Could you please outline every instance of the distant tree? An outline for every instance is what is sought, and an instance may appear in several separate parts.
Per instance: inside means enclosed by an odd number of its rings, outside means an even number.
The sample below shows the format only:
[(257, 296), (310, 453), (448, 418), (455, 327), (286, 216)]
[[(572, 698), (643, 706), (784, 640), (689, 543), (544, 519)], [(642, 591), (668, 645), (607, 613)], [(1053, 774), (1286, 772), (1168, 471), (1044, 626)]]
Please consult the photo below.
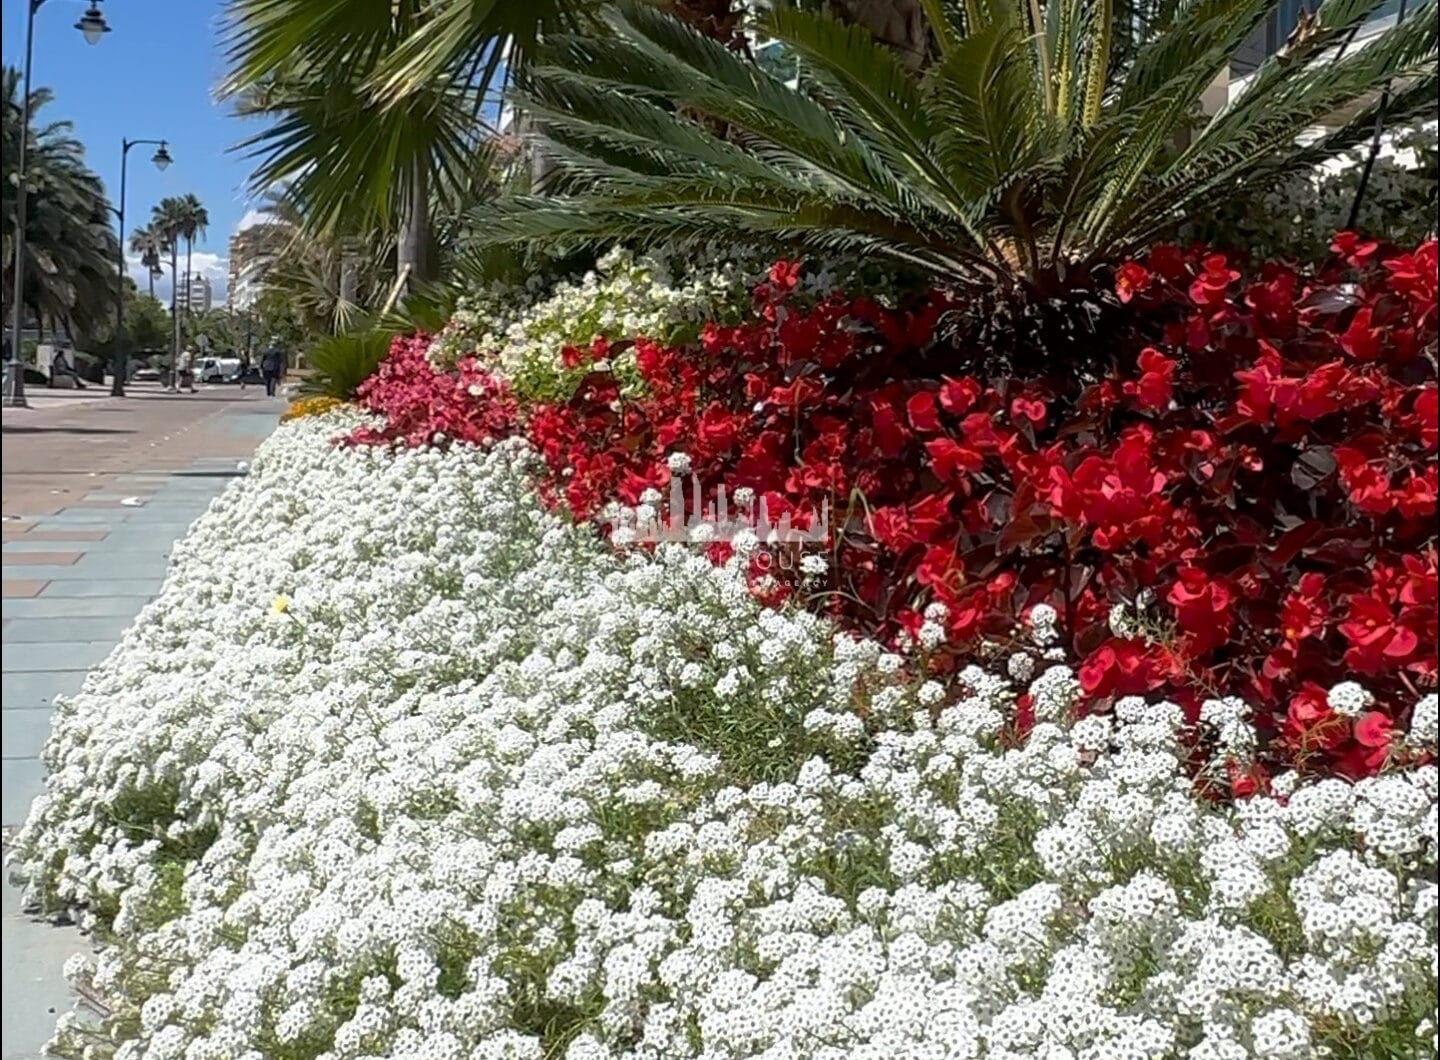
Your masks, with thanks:
[(154, 284), (157, 277), (163, 275), (162, 256), (166, 248), (165, 237), (155, 229), (155, 224), (151, 224), (135, 229), (130, 236), (129, 247), (130, 251), (140, 256), (142, 265), (147, 269), (149, 284), (149, 295), (154, 298)]
[(204, 237), (209, 223), (208, 211), (193, 193), (188, 193), (180, 198), (177, 216), (177, 237), (185, 240), (186, 250), (186, 265), (184, 281), (187, 292), (186, 307), (186, 316), (191, 315), (191, 308), (188, 296), (188, 290), (192, 275), (192, 257), (194, 240)]
[(178, 248), (187, 224), (188, 210), (184, 199), (177, 197), (166, 197), (153, 207), (151, 226), (162, 239), (164, 248), (169, 251), (172, 282), (170, 306), (174, 342), (178, 345), (179, 338), (178, 315)]
[[(163, 305), (152, 295), (141, 292), (129, 276), (124, 279), (123, 311), (128, 347), (136, 350), (163, 349), (168, 345), (171, 328), (170, 318)], [(89, 329), (75, 335), (77, 348), (99, 355), (114, 355), (114, 315), (105, 314)]]
[(183, 322), (183, 331), (186, 341), (197, 342), (202, 336), (206, 339), (209, 350), (213, 353), (232, 353), (244, 348), (244, 322), (226, 309), (217, 307), (191, 316)]

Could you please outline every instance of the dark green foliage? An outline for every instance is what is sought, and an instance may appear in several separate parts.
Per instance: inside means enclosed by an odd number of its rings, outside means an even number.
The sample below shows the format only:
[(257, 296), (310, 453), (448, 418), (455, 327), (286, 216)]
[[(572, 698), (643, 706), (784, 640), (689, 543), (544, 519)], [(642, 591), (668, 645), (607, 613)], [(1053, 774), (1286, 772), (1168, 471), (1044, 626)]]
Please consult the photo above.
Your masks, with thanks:
[(301, 388), (302, 394), (331, 397), (344, 401), (353, 400), (361, 384), (372, 375), (388, 353), (393, 334), (389, 331), (372, 329), (325, 338), (308, 350), (306, 357), (311, 373)]
[[(1228, 59), (1274, 7), (1274, 0), (1213, 0), (1159, 5), (1142, 19), (1108, 0), (931, 4), (932, 58), (914, 69), (860, 27), (788, 7), (775, 11), (766, 30), (801, 60), (798, 89), (644, 3), (628, 0), (608, 12), (612, 36), (555, 35), (521, 81), (518, 99), (542, 131), (572, 193), (556, 198), (522, 197), (480, 210), (476, 237), (499, 243), (539, 240), (563, 246), (692, 238), (780, 238), (801, 251), (878, 256), (957, 283), (1011, 286), (1042, 295), (1072, 286), (1073, 278), (1173, 232), (1189, 215), (1210, 209), (1242, 186), (1260, 186), (1361, 141), (1373, 127), (1379, 86), (1393, 78), (1392, 120), (1434, 111), (1436, 80), (1435, 0), (1369, 44), (1335, 57), (1336, 47), (1370, 16), (1380, 0), (1328, 0), (1311, 29), (1256, 71), (1252, 88), (1210, 118), (1198, 112), (1201, 96), (1228, 67)], [(1298, 135), (1340, 112), (1353, 116), (1319, 141), (1300, 147)]]

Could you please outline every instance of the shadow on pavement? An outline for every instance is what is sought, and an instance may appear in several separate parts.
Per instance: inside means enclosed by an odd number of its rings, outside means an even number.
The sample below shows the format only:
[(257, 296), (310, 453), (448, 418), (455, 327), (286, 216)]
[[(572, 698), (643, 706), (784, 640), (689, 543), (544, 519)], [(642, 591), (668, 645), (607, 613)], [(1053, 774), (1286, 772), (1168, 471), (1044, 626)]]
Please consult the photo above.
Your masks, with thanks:
[(232, 478), (245, 477), (246, 473), (238, 470), (224, 470), (222, 471), (176, 471), (170, 473), (172, 477), (179, 478)]
[(199, 402), (204, 403), (234, 402), (242, 397), (238, 391), (230, 392), (213, 393), (198, 392), (193, 394), (185, 393), (143, 393), (127, 395), (126, 401), (132, 399), (146, 402), (163, 401), (167, 402), (174, 401)]
[(133, 430), (121, 428), (64, 426), (40, 426), (4, 423), (0, 425), (0, 433), (9, 434), (62, 434), (85, 435), (107, 435), (134, 434)]

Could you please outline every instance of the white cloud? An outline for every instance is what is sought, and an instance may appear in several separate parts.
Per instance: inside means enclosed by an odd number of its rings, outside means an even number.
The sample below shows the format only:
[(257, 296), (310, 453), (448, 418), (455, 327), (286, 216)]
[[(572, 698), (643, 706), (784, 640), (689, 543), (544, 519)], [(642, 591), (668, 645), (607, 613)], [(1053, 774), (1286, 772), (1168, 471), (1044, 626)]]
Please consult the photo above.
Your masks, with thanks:
[[(206, 251), (195, 251), (191, 256), (191, 272), (196, 275), (204, 275), (211, 280), (212, 305), (220, 306), (225, 303), (228, 284), (228, 258)], [(149, 292), (149, 281), (147, 272), (138, 255), (127, 255), (126, 261), (129, 274), (141, 291)], [(170, 273), (170, 263), (168, 255), (164, 262), (164, 275), (156, 278), (154, 290), (157, 298), (168, 307), (170, 301), (172, 280)], [(182, 277), (185, 271), (185, 256), (182, 250), (177, 261)]]

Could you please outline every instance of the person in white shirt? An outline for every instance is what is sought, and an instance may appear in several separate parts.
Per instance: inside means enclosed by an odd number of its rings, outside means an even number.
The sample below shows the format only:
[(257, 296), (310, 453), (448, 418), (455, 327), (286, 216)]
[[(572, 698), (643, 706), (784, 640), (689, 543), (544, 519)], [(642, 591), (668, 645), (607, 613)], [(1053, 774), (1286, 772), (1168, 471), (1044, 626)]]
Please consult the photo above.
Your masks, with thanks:
[(174, 376), (170, 390), (177, 392), (182, 387), (191, 393), (195, 393), (194, 376), (196, 353), (193, 344), (187, 344), (179, 354), (176, 361)]

